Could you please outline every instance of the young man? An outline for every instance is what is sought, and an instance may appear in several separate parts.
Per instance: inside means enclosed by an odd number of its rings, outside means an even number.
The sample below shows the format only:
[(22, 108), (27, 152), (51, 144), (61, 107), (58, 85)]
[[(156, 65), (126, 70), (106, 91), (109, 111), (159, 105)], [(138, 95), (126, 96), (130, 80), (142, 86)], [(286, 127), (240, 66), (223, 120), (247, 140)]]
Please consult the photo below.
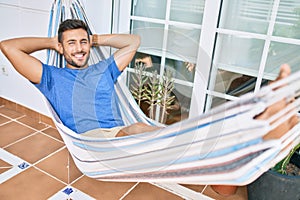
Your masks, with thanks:
[[(116, 99), (114, 88), (114, 84), (121, 73), (130, 62), (138, 49), (140, 42), (139, 36), (127, 34), (93, 35), (89, 36), (87, 30), (86, 24), (79, 20), (70, 19), (61, 23), (58, 32), (58, 36), (53, 38), (17, 38), (1, 42), (1, 50), (20, 74), (36, 85), (37, 88), (46, 96), (65, 125), (77, 133), (83, 133), (94, 130), (88, 134), (95, 135), (95, 128), (100, 135), (110, 137), (121, 136), (155, 129), (155, 128), (139, 123), (133, 125), (125, 128), (119, 111), (115, 103)], [(45, 64), (29, 54), (44, 49), (53, 49), (63, 55), (66, 61), (66, 68), (58, 68)], [(91, 45), (96, 46), (110, 46), (118, 49), (110, 58), (88, 67), (88, 63)]]

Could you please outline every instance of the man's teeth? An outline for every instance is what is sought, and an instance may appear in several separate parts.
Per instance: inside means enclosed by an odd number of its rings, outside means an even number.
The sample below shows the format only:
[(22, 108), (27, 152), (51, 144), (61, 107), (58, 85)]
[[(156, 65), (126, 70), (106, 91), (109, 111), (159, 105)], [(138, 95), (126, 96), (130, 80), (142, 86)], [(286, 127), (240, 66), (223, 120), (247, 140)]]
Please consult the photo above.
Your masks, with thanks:
[(78, 58), (82, 58), (83, 56), (83, 54), (76, 54), (75, 57)]

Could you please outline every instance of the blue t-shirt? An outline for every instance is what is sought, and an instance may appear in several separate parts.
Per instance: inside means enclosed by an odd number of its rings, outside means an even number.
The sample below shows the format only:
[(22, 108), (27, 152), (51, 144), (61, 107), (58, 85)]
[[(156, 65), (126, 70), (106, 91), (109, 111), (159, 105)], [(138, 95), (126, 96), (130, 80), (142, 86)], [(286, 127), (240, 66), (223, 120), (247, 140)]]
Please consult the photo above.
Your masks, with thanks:
[(65, 125), (77, 133), (81, 133), (98, 128), (111, 128), (117, 126), (124, 126), (117, 104), (117, 97), (114, 88), (114, 84), (121, 73), (116, 65), (113, 55), (111, 57), (94, 65), (92, 65), (84, 69), (59, 68), (43, 64), (43, 70), (41, 82), (35, 86), (44, 94), (51, 104), (64, 124)]

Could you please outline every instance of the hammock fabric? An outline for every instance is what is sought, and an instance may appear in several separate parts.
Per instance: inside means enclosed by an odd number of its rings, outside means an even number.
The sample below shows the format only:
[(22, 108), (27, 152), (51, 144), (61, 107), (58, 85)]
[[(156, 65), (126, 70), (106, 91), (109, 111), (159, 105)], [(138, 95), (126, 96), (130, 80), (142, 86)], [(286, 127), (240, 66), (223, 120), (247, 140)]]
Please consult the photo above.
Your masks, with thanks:
[[(193, 184), (216, 184), (245, 185), (252, 182), (268, 169), (285, 157), (292, 148), (300, 142), (299, 123), (281, 138), (270, 140), (263, 140), (262, 137), (281, 123), (296, 113), (300, 103), (298, 98), (291, 104), (267, 120), (253, 120), (255, 116), (259, 114), (268, 106), (284, 98), (291, 98), (298, 94), (300, 87), (300, 73), (295, 73), (288, 78), (266, 87), (255, 94), (249, 94), (242, 96), (239, 100), (226, 103), (198, 117), (182, 121), (165, 127), (161, 130), (123, 137), (115, 138), (99, 138), (83, 136), (72, 131), (62, 124), (49, 102), (45, 99), (46, 104), (59, 131), (78, 169), (86, 175), (99, 180), (116, 181), (157, 182), (171, 182)], [(124, 71), (115, 86), (118, 95), (119, 105), (124, 123), (128, 125), (137, 122), (142, 122), (153, 125), (161, 125), (145, 116), (136, 103), (125, 84), (120, 84), (127, 75)], [(67, 18), (77, 18), (86, 22), (91, 29), (91, 26), (79, 1), (75, 0), (66, 2), (58, 0), (54, 2), (51, 10), (49, 28), (49, 36), (55, 36), (59, 22)], [(91, 52), (91, 63), (95, 62), (108, 56), (103, 49), (97, 48)], [(62, 58), (55, 52), (49, 51), (48, 63), (60, 66), (64, 65)]]

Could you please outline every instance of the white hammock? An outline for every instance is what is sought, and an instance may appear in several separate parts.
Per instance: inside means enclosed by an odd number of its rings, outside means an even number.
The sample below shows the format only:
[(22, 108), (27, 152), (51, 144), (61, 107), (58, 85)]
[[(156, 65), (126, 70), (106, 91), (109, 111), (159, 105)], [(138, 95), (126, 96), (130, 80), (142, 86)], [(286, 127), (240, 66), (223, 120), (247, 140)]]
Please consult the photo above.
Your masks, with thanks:
[[(74, 132), (63, 125), (48, 101), (45, 100), (56, 126), (64, 141), (78, 169), (86, 175), (99, 180), (120, 181), (155, 182), (167, 182), (197, 184), (216, 184), (245, 185), (253, 181), (288, 154), (289, 150), (300, 142), (299, 124), (279, 139), (269, 140), (262, 140), (263, 136), (282, 122), (297, 113), (300, 102), (298, 98), (290, 105), (268, 120), (253, 120), (255, 116), (259, 114), (268, 106), (284, 98), (291, 98), (298, 94), (300, 87), (300, 73), (296, 73), (288, 78), (266, 87), (256, 94), (249, 94), (242, 96), (239, 100), (230, 102), (213, 109), (207, 113), (195, 118), (182, 121), (159, 130), (130, 136), (114, 138), (99, 138), (83, 136)], [(118, 95), (119, 105), (124, 123), (128, 125), (140, 121), (149, 124), (159, 124), (146, 117), (135, 102), (125, 84), (119, 84), (126, 75), (124, 71), (115, 86)], [(56, 35), (58, 23), (67, 18), (78, 18), (84, 21), (91, 27), (79, 1), (75, 0), (66, 2), (58, 0), (53, 3), (49, 26), (49, 36)], [(92, 51), (91, 61), (95, 62), (108, 56), (99, 48)], [(62, 65), (61, 58), (56, 52), (49, 52), (49, 64)], [(283, 87), (274, 91), (279, 86)], [(274, 125), (269, 124), (275, 121)]]

